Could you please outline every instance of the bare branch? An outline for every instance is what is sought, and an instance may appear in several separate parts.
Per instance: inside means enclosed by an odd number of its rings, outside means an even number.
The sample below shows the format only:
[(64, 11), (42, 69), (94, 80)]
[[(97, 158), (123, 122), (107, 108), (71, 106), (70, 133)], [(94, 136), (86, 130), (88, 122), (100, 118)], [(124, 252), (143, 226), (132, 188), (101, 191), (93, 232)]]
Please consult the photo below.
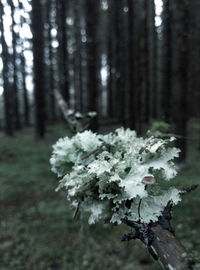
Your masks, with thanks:
[(100, 150), (101, 150), (103, 146), (105, 146), (104, 142), (103, 144), (91, 152), (83, 156), (82, 159), (83, 160), (87, 159), (87, 158), (96, 153)]
[(80, 206), (80, 202), (79, 202), (76, 208), (72, 218), (75, 219), (78, 213)]
[(196, 190), (199, 186), (198, 184), (190, 186), (184, 188), (183, 190), (182, 188), (182, 195), (184, 195), (191, 192), (192, 191)]

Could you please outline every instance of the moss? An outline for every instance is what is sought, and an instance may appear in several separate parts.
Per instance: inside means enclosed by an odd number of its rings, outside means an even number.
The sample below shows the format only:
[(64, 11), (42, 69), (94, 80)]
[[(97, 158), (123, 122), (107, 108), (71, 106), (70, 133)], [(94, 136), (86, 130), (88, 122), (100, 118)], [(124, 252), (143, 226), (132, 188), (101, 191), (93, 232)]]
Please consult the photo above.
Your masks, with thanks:
[[(76, 220), (72, 220), (72, 212), (62, 192), (58, 193), (54, 192), (59, 180), (50, 172), (49, 158), (52, 150), (51, 146), (59, 137), (68, 135), (68, 131), (61, 126), (56, 126), (48, 128), (48, 134), (45, 141), (34, 141), (31, 129), (11, 139), (0, 134), (0, 163), (0, 181), (1, 185), (0, 192), (0, 269), (5, 270), (45, 270), (62, 270), (66, 269), (81, 270), (117, 270), (133, 270), (159, 270), (160, 266), (154, 263), (144, 246), (138, 241), (133, 241), (128, 244), (120, 242), (121, 237), (130, 230), (124, 226), (113, 227), (102, 224), (89, 226), (86, 219), (78, 215)], [(192, 193), (185, 196), (182, 203), (174, 209), (173, 224), (176, 230), (176, 235), (190, 251), (195, 251), (195, 256), (200, 257), (200, 232), (199, 227), (200, 223), (199, 214), (200, 188)], [(199, 183), (200, 168), (199, 163), (199, 155), (190, 143), (189, 157), (185, 168), (174, 181), (177, 187)]]

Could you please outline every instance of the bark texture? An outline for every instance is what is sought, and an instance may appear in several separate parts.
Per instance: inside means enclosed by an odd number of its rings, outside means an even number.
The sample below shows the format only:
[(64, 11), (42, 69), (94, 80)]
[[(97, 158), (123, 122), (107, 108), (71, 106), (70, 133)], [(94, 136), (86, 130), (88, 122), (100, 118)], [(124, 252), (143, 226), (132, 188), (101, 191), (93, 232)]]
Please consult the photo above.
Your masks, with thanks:
[(156, 226), (151, 228), (152, 231), (154, 235), (154, 238), (149, 248), (151, 253), (154, 258), (158, 260), (163, 269), (168, 270), (186, 270), (193, 269), (192, 266), (192, 262), (188, 261), (189, 260), (185, 258), (187, 254), (184, 248), (181, 244), (172, 233), (167, 230), (164, 229), (159, 225)]
[(45, 104), (45, 87), (44, 64), (44, 50), (43, 52), (44, 45), (43, 26), (42, 9), (41, 0), (35, 0), (33, 1), (32, 2), (32, 22), (33, 44), (33, 55), (34, 59), (33, 63), (34, 69), (33, 67), (34, 75), (34, 90), (35, 112), (35, 119), (36, 135), (41, 138), (43, 138), (45, 134), (46, 111)]

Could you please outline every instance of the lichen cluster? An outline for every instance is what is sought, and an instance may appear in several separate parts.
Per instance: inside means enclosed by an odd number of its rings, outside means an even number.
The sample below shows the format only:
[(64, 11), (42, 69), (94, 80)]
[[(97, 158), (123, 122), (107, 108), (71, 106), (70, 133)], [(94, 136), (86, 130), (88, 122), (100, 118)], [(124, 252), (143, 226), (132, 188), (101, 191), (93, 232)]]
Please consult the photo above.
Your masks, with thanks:
[[(162, 188), (162, 181), (168, 181), (175, 177), (177, 173), (173, 160), (178, 156), (180, 150), (172, 146), (175, 138), (162, 139), (151, 136), (145, 138), (137, 136), (135, 131), (128, 129), (120, 128), (114, 132), (106, 135), (96, 134), (90, 131), (86, 131), (77, 134), (71, 138), (67, 137), (59, 139), (53, 147), (53, 152), (50, 161), (53, 170), (61, 179), (57, 190), (65, 188), (67, 192), (67, 198), (75, 209), (79, 204), (81, 213), (89, 212), (89, 223), (92, 224), (102, 219), (114, 223), (120, 224), (123, 219), (148, 223), (157, 221), (167, 203), (171, 201), (176, 205), (180, 200), (180, 191), (172, 186), (167, 190)], [(147, 185), (142, 180), (147, 176), (156, 179), (154, 185)]]

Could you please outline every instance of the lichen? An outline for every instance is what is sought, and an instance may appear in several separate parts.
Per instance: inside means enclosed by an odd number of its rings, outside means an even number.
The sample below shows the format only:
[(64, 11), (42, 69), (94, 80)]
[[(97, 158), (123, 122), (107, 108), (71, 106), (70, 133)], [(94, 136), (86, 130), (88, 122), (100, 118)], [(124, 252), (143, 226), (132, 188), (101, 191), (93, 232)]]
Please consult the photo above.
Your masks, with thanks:
[[(172, 187), (168, 190), (162, 190), (162, 181), (171, 180), (177, 173), (173, 160), (178, 155), (180, 150), (172, 146), (175, 138), (163, 139), (152, 137), (137, 137), (136, 132), (128, 129), (119, 128), (114, 132), (106, 135), (96, 134), (91, 131), (87, 131), (77, 134), (71, 138), (66, 137), (59, 140), (53, 147), (53, 152), (50, 161), (53, 170), (61, 179), (57, 191), (61, 188), (65, 188), (67, 192), (67, 199), (73, 204), (78, 202), (82, 205), (80, 209), (82, 213), (86, 212), (90, 212), (89, 223), (94, 223), (102, 219), (108, 220), (112, 223), (116, 223), (120, 224), (124, 218), (134, 221), (140, 221), (146, 223), (155, 222), (161, 214), (165, 206), (171, 201), (176, 205), (180, 200), (180, 191)], [(155, 183), (147, 188), (142, 179), (148, 176), (156, 179)]]

